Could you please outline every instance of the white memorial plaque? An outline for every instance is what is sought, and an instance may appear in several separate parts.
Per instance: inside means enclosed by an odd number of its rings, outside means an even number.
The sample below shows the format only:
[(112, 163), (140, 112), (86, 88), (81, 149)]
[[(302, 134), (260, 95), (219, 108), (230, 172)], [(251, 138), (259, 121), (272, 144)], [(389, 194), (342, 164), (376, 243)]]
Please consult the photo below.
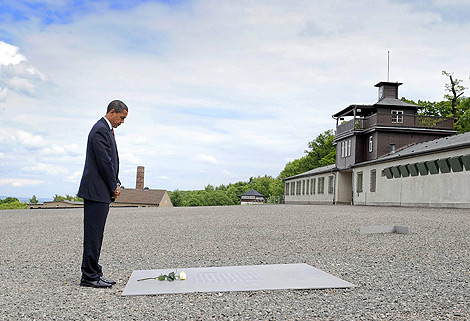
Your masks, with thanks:
[(150, 295), (180, 293), (209, 292), (248, 291), (288, 289), (310, 289), (343, 288), (355, 287), (354, 285), (304, 263), (302, 264), (290, 264), (268, 265), (191, 268), (178, 269), (177, 273), (184, 271), (187, 275), (185, 280), (176, 280), (172, 282), (153, 279), (137, 280), (154, 277), (176, 271), (176, 269), (144, 270), (137, 270), (133, 272), (122, 295)]

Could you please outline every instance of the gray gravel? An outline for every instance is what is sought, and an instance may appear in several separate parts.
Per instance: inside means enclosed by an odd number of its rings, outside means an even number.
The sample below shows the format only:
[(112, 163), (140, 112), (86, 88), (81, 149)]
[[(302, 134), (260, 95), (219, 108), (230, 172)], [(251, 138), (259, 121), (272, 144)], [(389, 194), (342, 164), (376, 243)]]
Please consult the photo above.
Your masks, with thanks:
[[(20, 210), (0, 211), (0, 320), (308, 320), (470, 320), (470, 314), (470, 209), (437, 209), (335, 206), (258, 205), (250, 206), (184, 208), (131, 208), (111, 209), (106, 228), (101, 260), (105, 275), (118, 281), (112, 289), (83, 288), (79, 286), (82, 243), (82, 209), (52, 210)], [(266, 291), (122, 297), (121, 293), (132, 270), (239, 265), (278, 264), (284, 263), (306, 263), (357, 285), (351, 289)], [(368, 225), (407, 225), (412, 231), (409, 235), (390, 234), (359, 235), (359, 227)]]

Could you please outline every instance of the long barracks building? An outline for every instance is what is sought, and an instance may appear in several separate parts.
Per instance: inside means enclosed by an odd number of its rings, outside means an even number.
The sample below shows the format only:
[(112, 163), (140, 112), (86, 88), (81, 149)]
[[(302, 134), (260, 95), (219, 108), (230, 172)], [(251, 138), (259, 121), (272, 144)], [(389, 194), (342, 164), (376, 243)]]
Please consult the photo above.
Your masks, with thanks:
[(334, 142), (336, 149), (336, 161), (334, 165), (318, 168), (285, 179), (285, 204), (345, 204), (368, 205), (452, 207), (470, 208), (470, 133), (456, 135), (452, 118), (417, 115), (419, 106), (406, 103), (398, 99), (398, 88), (402, 83), (381, 82), (376, 85), (379, 92), (379, 101), (372, 105), (351, 105), (333, 115), (336, 120), (336, 131)]

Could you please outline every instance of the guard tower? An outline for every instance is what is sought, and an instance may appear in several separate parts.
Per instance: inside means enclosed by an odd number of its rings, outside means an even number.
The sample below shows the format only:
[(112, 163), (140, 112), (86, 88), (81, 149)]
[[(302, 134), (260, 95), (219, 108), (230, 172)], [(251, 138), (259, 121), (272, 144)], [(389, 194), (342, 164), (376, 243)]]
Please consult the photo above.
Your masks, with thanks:
[(403, 83), (395, 82), (380, 82), (374, 86), (378, 88), (378, 101), (371, 105), (350, 105), (332, 116), (336, 121), (336, 134), (333, 142), (336, 147), (336, 167), (340, 170), (348, 169), (354, 164), (379, 158), (411, 144), (427, 141), (446, 136), (455, 134), (453, 118), (418, 115), (419, 106), (407, 103), (398, 98), (398, 87)]

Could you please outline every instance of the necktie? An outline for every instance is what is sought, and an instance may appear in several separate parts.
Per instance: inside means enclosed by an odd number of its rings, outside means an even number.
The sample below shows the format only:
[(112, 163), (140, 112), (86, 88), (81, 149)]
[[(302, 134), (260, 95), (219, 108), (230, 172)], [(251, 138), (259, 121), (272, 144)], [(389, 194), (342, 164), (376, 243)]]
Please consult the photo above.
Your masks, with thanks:
[(114, 131), (114, 129), (112, 129), (113, 136), (115, 136)]

